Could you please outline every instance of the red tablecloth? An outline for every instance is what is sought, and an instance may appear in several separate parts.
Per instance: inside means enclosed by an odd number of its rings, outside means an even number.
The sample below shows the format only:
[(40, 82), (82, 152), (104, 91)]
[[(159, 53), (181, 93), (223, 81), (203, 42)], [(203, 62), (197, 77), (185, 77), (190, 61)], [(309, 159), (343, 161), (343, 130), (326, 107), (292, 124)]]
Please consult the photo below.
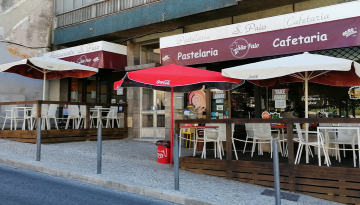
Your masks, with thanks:
[(284, 129), (286, 128), (286, 125), (271, 125), (271, 128)]
[(180, 126), (178, 127), (182, 129), (185, 128), (200, 129), (214, 128), (218, 128), (218, 126)]

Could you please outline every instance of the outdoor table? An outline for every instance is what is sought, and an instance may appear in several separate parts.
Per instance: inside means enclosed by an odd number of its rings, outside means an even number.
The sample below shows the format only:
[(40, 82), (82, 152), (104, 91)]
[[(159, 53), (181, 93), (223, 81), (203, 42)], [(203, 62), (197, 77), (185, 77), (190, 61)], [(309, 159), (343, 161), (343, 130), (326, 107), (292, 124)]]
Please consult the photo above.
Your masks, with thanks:
[(285, 130), (287, 126), (284, 124), (280, 125), (271, 125), (271, 128), (277, 129), (281, 129), (282, 137), (282, 150), (283, 156), (287, 156), (287, 149), (285, 145), (285, 140), (284, 142), (285, 138), (284, 133), (284, 128)]
[[(179, 126), (180, 130), (180, 132), (179, 136), (181, 136), (182, 129), (195, 129), (195, 138), (194, 149), (193, 156), (195, 156), (196, 148), (199, 136), (198, 138), (198, 131), (200, 130), (211, 129), (215, 129), (219, 127), (217, 126), (199, 126), (191, 125), (185, 126), (187, 125), (181, 125), (183, 126)], [(181, 139), (180, 142), (179, 146), (181, 147)], [(180, 156), (180, 149), (179, 151), (179, 158)]]
[[(320, 141), (319, 136), (320, 130), (325, 130), (325, 132), (328, 132), (329, 128), (331, 130), (337, 129), (335, 130), (344, 129), (355, 129), (357, 132), (358, 142), (360, 142), (360, 127), (350, 127), (332, 126), (327, 126), (321, 127), (323, 126), (318, 126), (317, 128), (317, 132), (318, 148), (318, 152), (319, 166), (321, 166), (321, 162), (320, 145)], [(328, 138), (328, 134), (325, 135), (326, 140), (330, 140)], [(358, 149), (358, 156), (360, 156), (360, 149)], [(360, 167), (360, 157), (358, 157), (359, 161), (359, 169)]]
[(111, 108), (95, 107), (94, 108), (90, 108), (90, 112), (97, 112), (97, 116), (94, 118), (97, 118), (97, 124), (102, 123), (101, 119), (102, 115), (103, 110), (104, 111), (108, 111), (109, 112)]
[[(25, 130), (26, 120), (28, 117), (29, 119), (28, 111), (31, 111), (32, 109), (32, 107), (12, 107), (12, 108), (11, 112), (14, 118), (15, 119), (16, 119), (15, 112), (14, 112), (16, 108), (18, 111), (21, 110), (23, 111), (23, 123), (22, 130)], [(15, 127), (14, 125), (16, 131), (17, 127), (15, 124)]]

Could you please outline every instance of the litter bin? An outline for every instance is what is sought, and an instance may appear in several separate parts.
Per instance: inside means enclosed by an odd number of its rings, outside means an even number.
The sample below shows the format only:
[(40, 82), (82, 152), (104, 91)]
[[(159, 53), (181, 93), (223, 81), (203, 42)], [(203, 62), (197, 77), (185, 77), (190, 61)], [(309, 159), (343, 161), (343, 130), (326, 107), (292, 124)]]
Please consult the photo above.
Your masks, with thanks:
[(170, 163), (170, 141), (166, 140), (160, 140), (156, 142), (156, 144), (158, 147), (158, 163), (166, 164)]

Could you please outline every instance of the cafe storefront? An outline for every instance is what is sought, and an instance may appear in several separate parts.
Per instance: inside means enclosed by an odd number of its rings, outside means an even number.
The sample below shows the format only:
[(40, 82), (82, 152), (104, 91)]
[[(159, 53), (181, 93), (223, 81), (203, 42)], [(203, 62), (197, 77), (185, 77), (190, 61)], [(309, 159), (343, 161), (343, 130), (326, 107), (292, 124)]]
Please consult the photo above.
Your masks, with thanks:
[[(166, 37), (160, 39), (161, 56), (163, 65), (174, 64), (196, 67), (203, 67), (209, 70), (220, 71), (225, 68), (306, 52), (349, 59), (356, 61), (360, 61), (360, 38), (358, 32), (360, 25), (360, 15), (355, 8), (360, 6), (360, 2), (351, 2), (308, 10), (235, 24)], [(259, 117), (263, 111), (276, 112), (282, 115), (286, 112), (292, 112), (294, 117), (304, 117), (304, 100), (303, 83), (290, 83), (259, 87), (247, 81), (243, 86), (231, 91), (227, 91), (220, 95), (222, 91), (214, 90), (206, 91), (210, 95), (203, 98), (209, 98), (207, 106), (209, 108), (206, 113), (207, 119), (248, 118)], [(343, 117), (355, 117), (360, 114), (359, 102), (349, 97), (349, 87), (336, 87), (310, 83), (309, 88), (309, 118), (322, 117), (334, 118)], [(275, 90), (287, 90), (287, 99), (275, 99), (273, 95)], [(337, 12), (340, 10), (348, 12)]]
[[(281, 189), (297, 192), (338, 202), (354, 204), (359, 204), (358, 187), (359, 165), (352, 162), (358, 158), (358, 148), (343, 145), (340, 162), (340, 154), (334, 154), (339, 148), (325, 148), (332, 152), (330, 166), (322, 166), (327, 155), (323, 145), (318, 144), (298, 153), (304, 128), (299, 126), (310, 124), (309, 128), (316, 132), (314, 140), (318, 143), (321, 135), (318, 128), (326, 129), (320, 123), (330, 124), (327, 129), (350, 129), (338, 125), (353, 123), (353, 130), (359, 130), (358, 126), (359, 120), (346, 118), (360, 118), (359, 87), (335, 86), (309, 83), (308, 90), (309, 119), (305, 119), (305, 86), (303, 82), (267, 84), (267, 80), (261, 80), (261, 87), (256, 80), (257, 76), (249, 76), (248, 79), (254, 79), (233, 90), (224, 92), (217, 90), (205, 91), (206, 113), (206, 120), (176, 120), (175, 125), (180, 130), (187, 123), (200, 124), (214, 123), (219, 127), (218, 139), (220, 139), (220, 127), (226, 125), (225, 141), (227, 142), (217, 142), (220, 151), (222, 144), (226, 153), (220, 161), (216, 155), (223, 155), (219, 150), (207, 148), (191, 155), (179, 157), (180, 167), (185, 170), (212, 175), (243, 182), (272, 187), (274, 186), (274, 165), (271, 158), (271, 149), (265, 150), (261, 146), (256, 148), (257, 152), (251, 147), (262, 139), (255, 141), (255, 133), (252, 140), (247, 141), (248, 133), (245, 129), (246, 123), (253, 124), (253, 133), (258, 128), (264, 133), (262, 126), (268, 126), (270, 131), (267, 143), (273, 142), (272, 131), (277, 131), (279, 140), (283, 136), (282, 152), (279, 152), (280, 182)], [(347, 59), (360, 62), (360, 38), (359, 31), (360, 25), (359, 0), (345, 3), (261, 19), (166, 37), (160, 39), (161, 56), (163, 65), (176, 64), (203, 68), (221, 72), (223, 69), (306, 52)], [(264, 111), (276, 119), (260, 119)], [(325, 143), (330, 146), (331, 142), (328, 136)], [(313, 150), (314, 158), (310, 157), (309, 150)], [(305, 143), (313, 141), (306, 136)], [(229, 131), (235, 124), (235, 132)], [(239, 130), (243, 131), (242, 135), (237, 135)], [(249, 145), (245, 148), (245, 139)], [(270, 72), (277, 73), (277, 68)], [(204, 136), (203, 143), (207, 141)], [(351, 154), (349, 150), (356, 151)]]
[(53, 51), (45, 54), (45, 56), (55, 58), (97, 68), (99, 68), (99, 72), (92, 76), (85, 78), (67, 78), (62, 81), (65, 85), (60, 93), (66, 93), (66, 96), (60, 96), (61, 100), (73, 102), (98, 103), (126, 103), (126, 89), (120, 89), (116, 91), (112, 87), (113, 83), (125, 75), (125, 68), (127, 65), (127, 47), (122, 45), (117, 44), (104, 41), (99, 41), (91, 43), (59, 50)]

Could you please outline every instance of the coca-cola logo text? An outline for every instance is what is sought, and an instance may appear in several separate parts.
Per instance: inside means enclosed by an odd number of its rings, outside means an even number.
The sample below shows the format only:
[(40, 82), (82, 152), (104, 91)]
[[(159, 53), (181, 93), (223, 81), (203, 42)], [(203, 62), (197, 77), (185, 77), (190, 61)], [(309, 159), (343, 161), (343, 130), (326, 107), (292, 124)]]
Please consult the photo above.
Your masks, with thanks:
[(160, 80), (157, 80), (156, 84), (163, 85), (170, 85), (170, 80), (162, 80), (164, 81)]

